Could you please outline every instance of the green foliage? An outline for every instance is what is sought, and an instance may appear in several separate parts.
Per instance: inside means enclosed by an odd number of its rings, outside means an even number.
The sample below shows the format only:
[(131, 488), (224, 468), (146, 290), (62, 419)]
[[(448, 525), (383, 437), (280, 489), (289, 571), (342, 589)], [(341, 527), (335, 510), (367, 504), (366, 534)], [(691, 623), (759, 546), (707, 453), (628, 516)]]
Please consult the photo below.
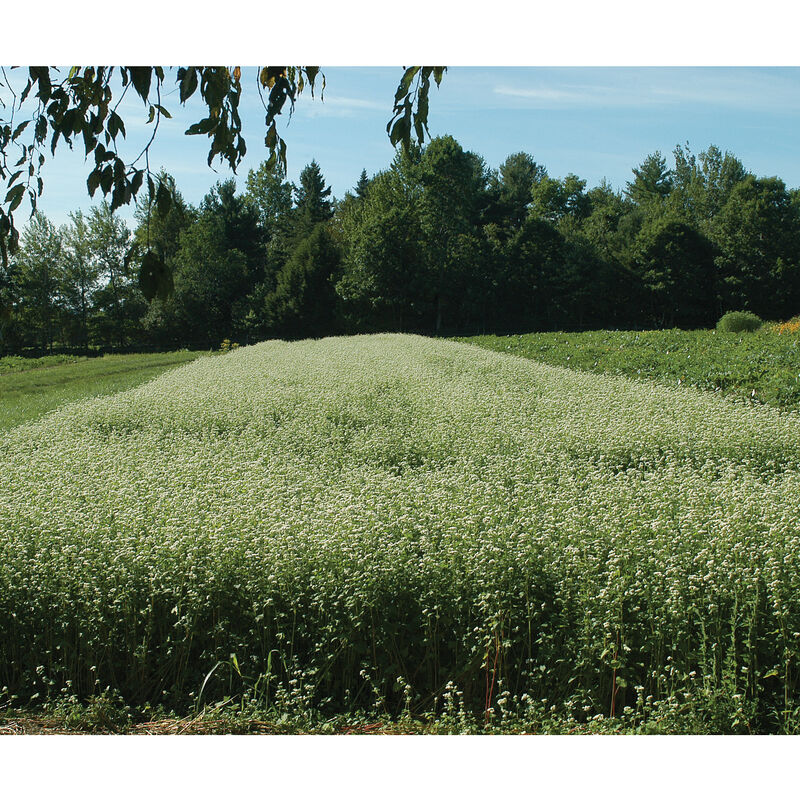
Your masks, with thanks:
[[(106, 203), (59, 232), (61, 254), (50, 260), (58, 279), (34, 298), (24, 248), (0, 273), (0, 353), (42, 351), (52, 347), (129, 347), (139, 342), (148, 347), (216, 347), (224, 337), (250, 343), (266, 336), (295, 338), (342, 332), (407, 331), (445, 334), (603, 328), (708, 327), (728, 308), (741, 308), (771, 319), (791, 318), (800, 303), (800, 196), (775, 178), (755, 179), (734, 157), (713, 147), (697, 156), (677, 147), (673, 171), (659, 154), (647, 160), (639, 178), (656, 175), (654, 196), (632, 200), (605, 183), (593, 188), (575, 174), (553, 179), (528, 153), (514, 153), (495, 171), (449, 136), (441, 136), (420, 147), (399, 148), (391, 165), (369, 179), (364, 171), (354, 191), (337, 202), (316, 160), (306, 166), (296, 187), (287, 182), (281, 164), (265, 161), (249, 174), (243, 193), (231, 179), (215, 186), (197, 210), (186, 205), (169, 174), (159, 173), (156, 195), (144, 195), (137, 205), (137, 228), (132, 239)], [(301, 247), (323, 223), (338, 255), (324, 268)]]
[(366, 196), (370, 185), (370, 180), (365, 169), (363, 169), (355, 188), (356, 197), (363, 200)]
[(444, 341), (383, 335), (288, 343), (275, 341), (194, 362), (130, 391), (77, 404), (2, 435), (0, 470), (0, 672), (16, 702), (55, 702), (65, 689), (81, 703), (110, 687), (97, 709), (109, 714), (149, 702), (180, 713), (217, 705), (308, 720), (348, 717), (442, 720), (442, 729), (563, 731), (578, 726), (582, 731), (785, 732), (796, 731), (800, 578), (793, 566), (800, 557), (800, 419), (770, 408), (736, 406), (707, 395), (609, 376), (589, 375)]
[(749, 175), (733, 187), (727, 201), (713, 221), (713, 236), (720, 249), (716, 264), (720, 275), (720, 294), (722, 308), (746, 309), (766, 318), (784, 318), (792, 315), (800, 304), (800, 216), (783, 182), (777, 178), (756, 178)]
[(328, 221), (333, 213), (333, 205), (330, 199), (331, 189), (326, 183), (319, 166), (313, 159), (303, 170), (300, 175), (300, 186), (294, 187), (295, 201), (293, 233), (296, 240), (302, 239), (309, 235), (317, 224)]
[(716, 326), (717, 331), (725, 333), (730, 333), (751, 332), (760, 329), (763, 325), (763, 321), (756, 315), (751, 312), (741, 311), (729, 311), (720, 318)]
[(124, 355), (110, 355), (92, 358), (64, 355), (47, 356), (42, 358), (28, 358), (12, 357), (0, 359), (0, 431), (35, 420), (47, 413), (66, 404), (86, 400), (90, 398), (122, 391), (141, 384), (176, 366), (197, 358), (201, 353), (186, 351), (161, 353)]
[(23, 251), (15, 264), (15, 275), (22, 315), (25, 323), (39, 333), (41, 350), (52, 350), (54, 338), (57, 308), (64, 276), (64, 266), (61, 258), (62, 246), (62, 236), (45, 216), (37, 212), (22, 234)]
[(27, 358), (20, 356), (8, 356), (0, 358), (0, 375), (15, 372), (22, 372), (43, 367), (49, 367), (79, 361), (86, 357), (67, 354), (57, 354), (34, 358)]
[(649, 305), (651, 318), (664, 326), (702, 327), (712, 322), (715, 303), (715, 249), (711, 242), (689, 225), (676, 219), (657, 217), (647, 221), (639, 231), (632, 252), (632, 268), (641, 281), (645, 302)]
[(779, 408), (800, 410), (800, 339), (793, 335), (783, 335), (767, 330), (741, 336), (721, 335), (712, 330), (600, 331), (574, 333), (538, 333), (519, 336), (480, 336), (460, 340), (498, 351), (520, 356), (549, 364), (603, 374), (653, 380), (671, 386), (687, 386), (749, 402), (765, 403)]
[(424, 141), (424, 135), (428, 133), (427, 124), (429, 101), (430, 80), (432, 76), (438, 88), (447, 67), (421, 67), (417, 66), (406, 68), (395, 95), (394, 101), (393, 116), (386, 129), (393, 146), (402, 143), (407, 150), (415, 136), (420, 146)]
[(655, 154), (648, 155), (639, 167), (633, 169), (634, 181), (627, 183), (626, 193), (630, 199), (640, 205), (645, 205), (662, 201), (669, 195), (673, 187), (673, 172), (667, 168), (665, 158), (657, 150)]
[(546, 169), (535, 162), (530, 154), (519, 152), (507, 157), (490, 179), (490, 189), (497, 194), (497, 219), (507, 221), (513, 226), (519, 226), (527, 215), (534, 187), (547, 176)]
[[(80, 136), (87, 156), (94, 155), (94, 165), (87, 177), (87, 190), (92, 197), (99, 188), (110, 200), (111, 212), (135, 199), (146, 181), (149, 203), (156, 202), (165, 214), (170, 201), (170, 189), (161, 179), (155, 180), (149, 165), (149, 153), (161, 121), (172, 116), (162, 104), (162, 90), (167, 76), (163, 67), (72, 67), (64, 78), (55, 67), (30, 67), (19, 95), (3, 69), (0, 84), (2, 107), (10, 109), (10, 120), (0, 119), (0, 177), (8, 187), (0, 212), (0, 255), (3, 265), (18, 246), (19, 237), (13, 215), (27, 194), (33, 213), (44, 186), (41, 174), (49, 138), (50, 155), (54, 156), (60, 138), (73, 148), (73, 139)], [(218, 159), (235, 171), (247, 151), (238, 109), (242, 93), (241, 67), (177, 67), (176, 80), (181, 104), (185, 104), (198, 90), (208, 115), (187, 128), (186, 135), (206, 135), (209, 139), (208, 166)], [(267, 114), (265, 144), (270, 153), (268, 168), (279, 167), (286, 172), (286, 143), (277, 132), (276, 121), (289, 99), (291, 107), (307, 85), (313, 97), (316, 83), (321, 78), (324, 93), (325, 79), (317, 66), (280, 66), (258, 68), (258, 92)], [(414, 67), (406, 71), (395, 97), (394, 117), (388, 129), (393, 146), (401, 142), (408, 149), (415, 135), (421, 143), (427, 126), (429, 84), (432, 75), (438, 87), (446, 67)], [(118, 155), (118, 138), (126, 138), (125, 122), (117, 112), (121, 97), (131, 87), (141, 97), (148, 114), (147, 125), (153, 125), (152, 136), (142, 152), (129, 164)], [(164, 280), (155, 284), (153, 296), (169, 293), (168, 270), (162, 270)], [(144, 284), (154, 283), (154, 274), (151, 268)], [(35, 108), (24, 105), (30, 96)], [(417, 82), (412, 90), (412, 78), (418, 73)], [(20, 156), (12, 165), (14, 151)]]
[(266, 297), (264, 315), (267, 328), (281, 333), (285, 338), (299, 338), (303, 336), (322, 336), (334, 332), (336, 327), (336, 304), (335, 283), (339, 274), (340, 254), (324, 224), (319, 222), (307, 238), (301, 241), (277, 276), (275, 290)]

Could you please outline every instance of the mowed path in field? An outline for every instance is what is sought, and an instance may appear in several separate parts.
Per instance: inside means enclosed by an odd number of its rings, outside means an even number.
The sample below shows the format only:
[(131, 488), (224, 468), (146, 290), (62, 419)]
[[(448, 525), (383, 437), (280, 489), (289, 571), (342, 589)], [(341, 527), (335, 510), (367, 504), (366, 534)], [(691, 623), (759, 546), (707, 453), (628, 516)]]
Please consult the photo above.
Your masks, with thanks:
[[(502, 648), (503, 681), (527, 695), (608, 712), (613, 671), (621, 704), (635, 702), (634, 686), (657, 698), (692, 689), (695, 675), (732, 705), (751, 695), (762, 697), (758, 714), (780, 716), (800, 657), (800, 501), (800, 417), (768, 407), (742, 407), (694, 390), (577, 372), (458, 343), (401, 335), (374, 335), (289, 343), (273, 341), (194, 361), (131, 390), (69, 406), (0, 435), (0, 664), (5, 686), (34, 693), (42, 664), (54, 681), (86, 688), (99, 681), (140, 702), (196, 693), (211, 668), (235, 655), (246, 675), (263, 675), (281, 663), (283, 686), (307, 686), (312, 698), (342, 709), (372, 696), (364, 674), (385, 697), (397, 692), (397, 677), (410, 681), (421, 705), (451, 679), (483, 704), (486, 648)], [(203, 697), (218, 700), (228, 687), (210, 681)]]
[(52, 366), (39, 366), (33, 369), (21, 369), (18, 364), (13, 371), (0, 372), (0, 431), (34, 420), (67, 403), (98, 396), (112, 394), (137, 386), (175, 367), (197, 358), (202, 353), (186, 351), (166, 353), (119, 355), (82, 359)]

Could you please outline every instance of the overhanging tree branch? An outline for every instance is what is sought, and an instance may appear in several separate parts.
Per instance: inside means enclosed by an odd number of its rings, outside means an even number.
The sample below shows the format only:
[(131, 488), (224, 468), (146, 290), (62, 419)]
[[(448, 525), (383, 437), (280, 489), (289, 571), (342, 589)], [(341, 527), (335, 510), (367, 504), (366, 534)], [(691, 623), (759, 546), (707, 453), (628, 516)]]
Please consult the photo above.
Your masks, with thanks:
[[(10, 120), (0, 119), (0, 179), (7, 183), (0, 209), (0, 256), (4, 265), (18, 246), (19, 235), (14, 215), (27, 194), (33, 214), (44, 187), (40, 172), (46, 160), (44, 149), (48, 139), (52, 157), (61, 139), (72, 149), (74, 137), (82, 137), (87, 158), (93, 153), (94, 163), (86, 179), (90, 197), (99, 189), (104, 197), (110, 196), (112, 211), (135, 200), (146, 176), (149, 194), (159, 206), (169, 205), (170, 192), (154, 180), (149, 168), (149, 150), (155, 139), (162, 117), (172, 117), (160, 100), (165, 74), (163, 67), (72, 67), (61, 81), (57, 67), (28, 67), (23, 90), (18, 95), (4, 69), (0, 75), (0, 106), (9, 108), (2, 95), (10, 96)], [(198, 92), (208, 114), (186, 130), (187, 135), (206, 135), (209, 140), (208, 166), (218, 159), (235, 171), (247, 151), (238, 108), (241, 96), (241, 67), (177, 67), (176, 80), (181, 105)], [(286, 171), (286, 143), (278, 133), (276, 121), (289, 100), (290, 116), (298, 97), (308, 85), (313, 98), (316, 84), (321, 81), (321, 100), (326, 80), (319, 67), (285, 66), (258, 68), (258, 88), (266, 113), (265, 143), (270, 153), (268, 167), (278, 164)], [(407, 147), (415, 137), (421, 144), (427, 131), (428, 95), (432, 76), (438, 87), (446, 67), (410, 67), (405, 70), (394, 99), (393, 116), (387, 128), (391, 144)], [(149, 141), (140, 154), (129, 164), (120, 156), (117, 146), (118, 137), (126, 138), (125, 122), (117, 110), (131, 85), (149, 112), (148, 124), (155, 124)], [(172, 283), (165, 266), (145, 253), (141, 286), (148, 299), (164, 294)], [(26, 120), (15, 124), (30, 95), (38, 102)], [(16, 146), (21, 157), (9, 167), (9, 153)], [(136, 167), (144, 155), (145, 167)]]

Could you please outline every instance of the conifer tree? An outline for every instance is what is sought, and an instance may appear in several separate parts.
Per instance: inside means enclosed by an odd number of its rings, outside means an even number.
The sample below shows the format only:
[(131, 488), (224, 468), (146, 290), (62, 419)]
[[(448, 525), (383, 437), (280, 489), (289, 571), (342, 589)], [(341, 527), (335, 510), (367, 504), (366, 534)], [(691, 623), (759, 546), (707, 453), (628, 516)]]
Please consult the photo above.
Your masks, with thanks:
[(329, 220), (333, 214), (333, 203), (329, 198), (331, 194), (331, 187), (327, 186), (318, 163), (314, 160), (302, 170), (300, 176), (300, 185), (295, 187), (295, 239), (298, 240), (310, 234), (317, 224)]
[(365, 199), (370, 183), (366, 170), (364, 168), (355, 187), (356, 196), (360, 199)]

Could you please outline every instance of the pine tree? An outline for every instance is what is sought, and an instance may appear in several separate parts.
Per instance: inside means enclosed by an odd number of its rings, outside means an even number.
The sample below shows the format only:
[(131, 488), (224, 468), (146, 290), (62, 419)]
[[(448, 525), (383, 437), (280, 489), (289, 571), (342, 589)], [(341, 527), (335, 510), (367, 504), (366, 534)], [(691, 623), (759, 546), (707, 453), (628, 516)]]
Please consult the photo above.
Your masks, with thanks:
[(370, 181), (367, 174), (366, 169), (363, 169), (355, 188), (356, 195), (360, 200), (365, 198), (370, 185)]
[(626, 193), (628, 197), (638, 204), (643, 205), (650, 202), (662, 200), (668, 196), (673, 187), (673, 172), (667, 168), (665, 158), (657, 151), (645, 159), (638, 168), (632, 170), (635, 177), (634, 181), (626, 183)]
[(331, 188), (325, 185), (325, 180), (316, 161), (312, 160), (303, 170), (300, 175), (300, 186), (295, 188), (295, 199), (296, 203), (295, 214), (296, 225), (295, 230), (295, 240), (308, 236), (318, 223), (329, 220), (333, 214), (333, 203), (329, 198), (331, 194)]

